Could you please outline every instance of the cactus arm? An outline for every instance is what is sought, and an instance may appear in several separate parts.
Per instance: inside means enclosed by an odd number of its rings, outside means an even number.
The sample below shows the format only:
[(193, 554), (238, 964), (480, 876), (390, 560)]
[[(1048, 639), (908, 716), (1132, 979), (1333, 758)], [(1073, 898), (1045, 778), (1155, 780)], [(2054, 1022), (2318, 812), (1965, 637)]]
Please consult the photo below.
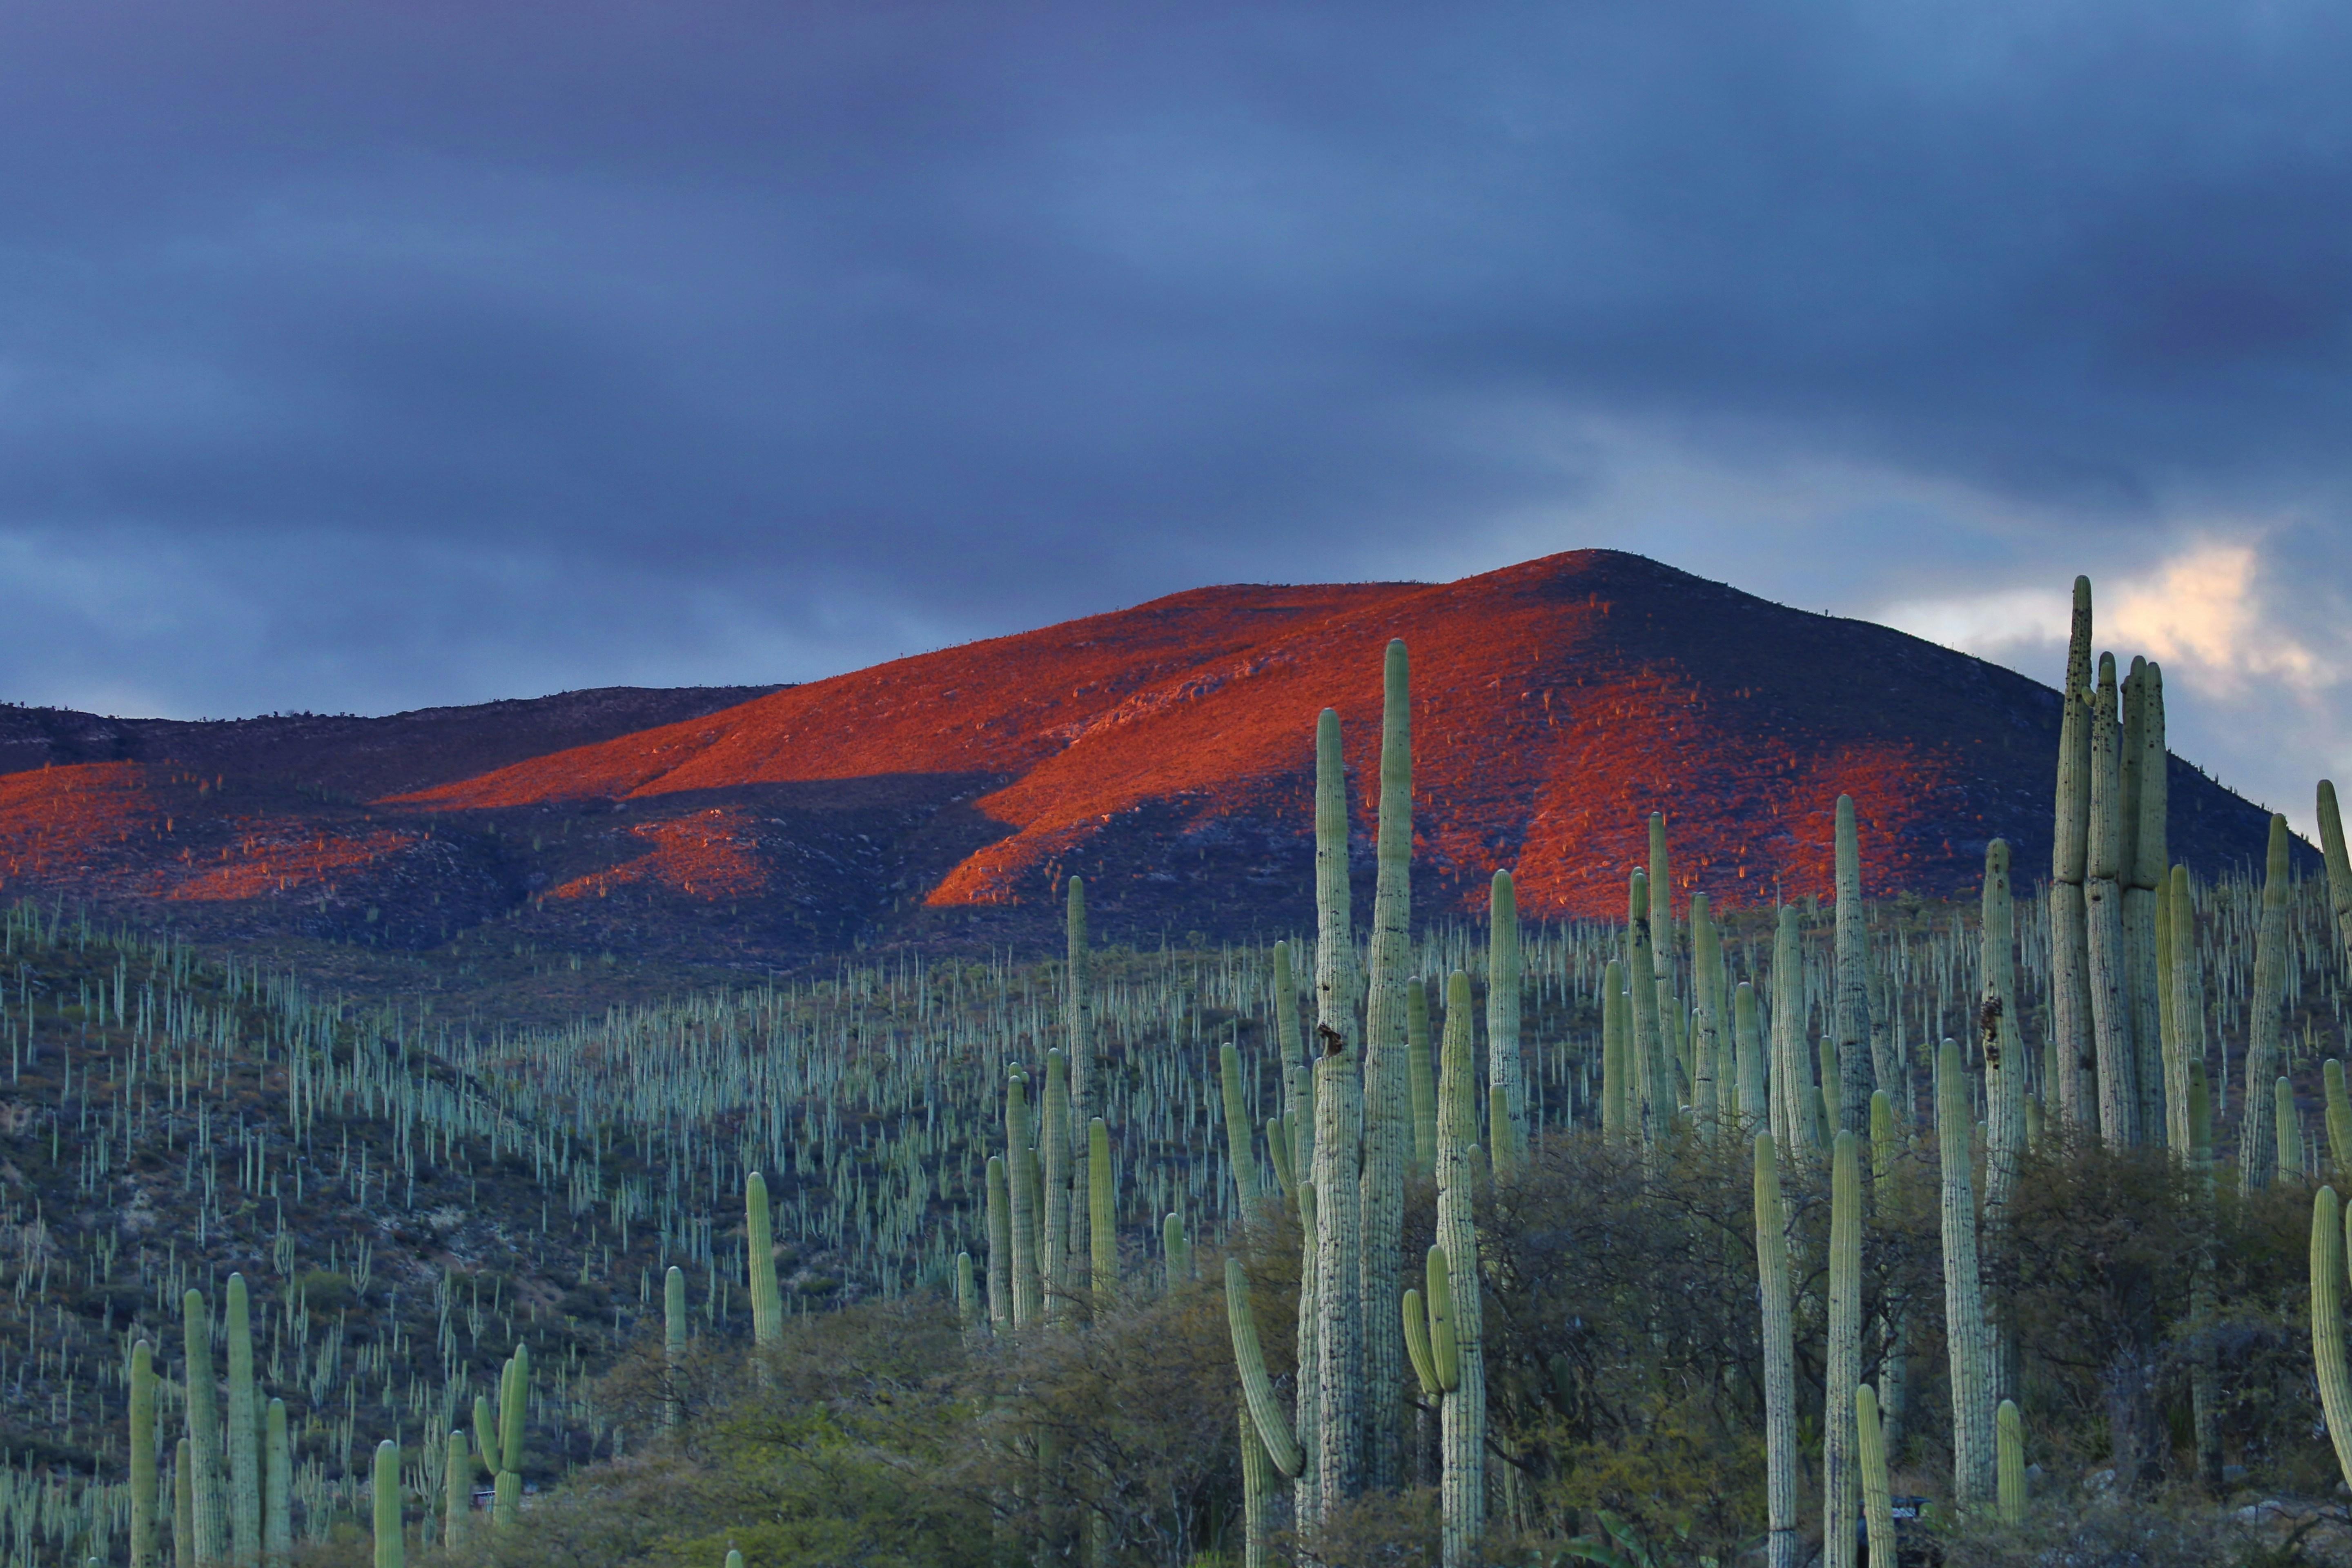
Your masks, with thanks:
[(1434, 1401), (1444, 1392), (1433, 1362), (1428, 1315), (1421, 1290), (1409, 1287), (1402, 1295), (1402, 1328), (1409, 1358), (1423, 1396)]
[(1228, 1159), (1244, 1218), (1260, 1195), (1251, 1124), (1246, 1109), (1242, 1062), (1237, 1046), (1229, 1040), (1219, 1047), (1219, 1076)]
[(1225, 1260), (1225, 1297), (1229, 1331), (1249, 1415), (1270, 1460), (1283, 1476), (1295, 1479), (1301, 1471), (1303, 1459), (1288, 1419), (1284, 1415), (1267, 1373), (1251, 1304), (1247, 1279), (1238, 1258), (1229, 1254)]
[(746, 1253), (753, 1314), (755, 1343), (762, 1349), (772, 1348), (779, 1342), (782, 1331), (781, 1300), (775, 1268), (772, 1235), (772, 1212), (763, 1175), (755, 1170), (746, 1177)]
[[(1856, 1384), (1852, 1403), (1856, 1436), (1855, 1449), (1859, 1474), (1862, 1512), (1867, 1532), (1869, 1558), (1873, 1564), (1895, 1564), (1898, 1560), (1891, 1503), (1891, 1489), (1879, 1403), (1871, 1384)], [(1853, 1535), (1850, 1515), (1845, 1527), (1840, 1533), (1847, 1543), (1846, 1555), (1852, 1559)]]
[(526, 1345), (519, 1343), (508, 1363), (502, 1384), (499, 1405), (500, 1470), (519, 1474), (523, 1465), (525, 1424), (528, 1413), (529, 1385), (529, 1353)]
[(2003, 1399), (1996, 1413), (1997, 1447), (1999, 1451), (1997, 1513), (2002, 1523), (2012, 1528), (2023, 1524), (2027, 1500), (2027, 1474), (2024, 1456), (2021, 1415), (2014, 1401)]
[(396, 1443), (387, 1438), (377, 1445), (372, 1469), (373, 1568), (404, 1568), (404, 1559), (399, 1475), (399, 1448)]
[(1444, 1247), (1433, 1246), (1426, 1255), (1424, 1276), (1427, 1290), (1425, 1299), (1432, 1368), (1438, 1392), (1451, 1392), (1460, 1385), (1460, 1363), (1454, 1326), (1454, 1311), (1450, 1267)]
[(1946, 1307), (1954, 1432), (1955, 1494), (1963, 1509), (1989, 1500), (1995, 1485), (1991, 1422), (1993, 1408), (1990, 1356), (1980, 1279), (1971, 1162), (1973, 1118), (1965, 1063), (1958, 1044), (1947, 1039), (1940, 1047), (1937, 1089)]

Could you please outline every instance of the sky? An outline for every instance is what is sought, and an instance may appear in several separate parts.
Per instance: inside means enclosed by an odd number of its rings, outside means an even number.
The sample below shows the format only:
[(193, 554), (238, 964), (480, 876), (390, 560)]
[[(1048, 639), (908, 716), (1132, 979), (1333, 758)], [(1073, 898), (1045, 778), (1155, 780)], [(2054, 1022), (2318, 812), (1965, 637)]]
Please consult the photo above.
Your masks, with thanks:
[(2093, 576), (2103, 646), (2164, 662), (2174, 749), (2308, 828), (2314, 779), (2352, 768), (2346, 590), (2352, 578), (2352, 12), (2322, 3), (1622, 4), (940, 4), (87, 0), (0, 18), (0, 698), (130, 714), (376, 711), (586, 687), (799, 680), (1217, 582), (1456, 577), (1566, 548), (1628, 548), (1794, 605), (1878, 619), (2054, 680), (2074, 574)]

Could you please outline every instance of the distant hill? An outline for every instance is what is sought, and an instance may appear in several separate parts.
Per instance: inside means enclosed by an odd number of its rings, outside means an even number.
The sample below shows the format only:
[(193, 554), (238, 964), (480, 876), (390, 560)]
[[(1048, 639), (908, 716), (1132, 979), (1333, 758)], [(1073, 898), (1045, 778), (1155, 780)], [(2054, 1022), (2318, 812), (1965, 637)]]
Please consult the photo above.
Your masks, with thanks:
[[(865, 942), (1050, 939), (1062, 878), (1085, 874), (1102, 931), (1137, 940), (1298, 930), (1309, 922), (1311, 725), (1324, 705), (1341, 712), (1363, 836), (1371, 819), (1382, 645), (1402, 636), (1414, 658), (1418, 915), (1474, 910), (1495, 868), (1514, 867), (1528, 914), (1622, 916), (1625, 872), (1643, 858), (1645, 815), (1669, 814), (1680, 895), (1700, 887), (1735, 908), (1828, 890), (1832, 802), (1856, 797), (1871, 893), (1972, 891), (1989, 837), (2009, 837), (2024, 880), (2047, 867), (2058, 695), (2014, 673), (1879, 626), (1792, 610), (1627, 553), (1580, 551), (1447, 584), (1216, 587), (782, 689), (614, 690), (364, 720), (294, 717), (194, 725), (0, 709), (0, 765), (28, 769), (0, 776), (0, 892), (67, 893), (225, 931), (281, 930), (399, 946), (435, 946), (496, 919), (519, 940), (749, 964), (790, 963)], [(2174, 760), (2172, 853), (2208, 871), (2260, 854), (2263, 813)], [(1369, 893), (1369, 837), (1357, 855)]]

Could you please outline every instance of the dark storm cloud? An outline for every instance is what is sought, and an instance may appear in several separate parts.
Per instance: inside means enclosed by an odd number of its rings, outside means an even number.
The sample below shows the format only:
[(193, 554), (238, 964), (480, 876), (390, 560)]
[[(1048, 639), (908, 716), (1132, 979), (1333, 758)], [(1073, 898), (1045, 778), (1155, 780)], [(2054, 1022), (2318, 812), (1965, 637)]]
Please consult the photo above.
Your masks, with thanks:
[(1860, 609), (1931, 572), (1988, 585), (2085, 554), (2146, 567), (2179, 516), (2316, 508), (2299, 538), (2333, 570), (2352, 297), (2352, 40), (2340, 12), (2315, 5), (1173, 6), (391, 5), (96, 5), (14, 17), (0, 46), (0, 608), (13, 628), (0, 678), (17, 696), (187, 711), (402, 705), (599, 682), (788, 679), (1220, 579), (1452, 572), (1578, 542), (1620, 542), (1728, 573), (1770, 512), (1730, 486), (1655, 526), (1601, 505), (1634, 462), (1612, 431), (1735, 469), (1820, 462), (1949, 489), (1942, 501), (1849, 496), (1789, 535), (1829, 550), (1819, 569), (1759, 563), (1748, 583), (1796, 603)]

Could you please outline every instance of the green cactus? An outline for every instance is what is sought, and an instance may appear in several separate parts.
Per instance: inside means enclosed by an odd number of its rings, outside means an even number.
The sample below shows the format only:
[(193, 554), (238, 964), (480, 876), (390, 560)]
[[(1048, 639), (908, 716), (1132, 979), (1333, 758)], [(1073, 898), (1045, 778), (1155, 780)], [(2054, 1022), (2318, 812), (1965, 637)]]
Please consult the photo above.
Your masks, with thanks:
[(198, 1568), (194, 1474), (194, 1448), (190, 1439), (183, 1437), (174, 1444), (174, 1501), (173, 1530), (174, 1568)]
[(1317, 1448), (1321, 1430), (1320, 1360), (1318, 1331), (1320, 1316), (1318, 1267), (1320, 1252), (1319, 1212), (1313, 1181), (1302, 1179), (1298, 1190), (1301, 1237), (1300, 1271), (1296, 1323), (1296, 1436), (1302, 1453), (1302, 1468), (1294, 1489), (1294, 1516), (1301, 1529), (1311, 1529), (1320, 1519), (1319, 1460)]
[(775, 1267), (772, 1205), (762, 1174), (755, 1170), (747, 1175), (745, 1191), (746, 1254), (752, 1309), (755, 1344), (764, 1352), (779, 1344), (782, 1333), (782, 1304)]
[(1017, 1331), (1039, 1321), (1043, 1306), (1038, 1268), (1038, 1234), (1039, 1228), (1037, 1157), (1032, 1141), (1025, 1075), (1015, 1069), (1008, 1075), (1005, 1115), (1009, 1165), (1009, 1218), (1013, 1325)]
[(1035, 1135), (1042, 1200), (1039, 1274), (1045, 1321), (1052, 1322), (1066, 1317), (1070, 1301), (1067, 1265), (1072, 1182), (1069, 1092), (1067, 1058), (1059, 1050), (1047, 1051), (1045, 1086)]
[(211, 1349), (209, 1313), (203, 1295), (191, 1289), (184, 1296), (184, 1351), (186, 1422), (191, 1448), (194, 1508), (193, 1557), (200, 1568), (210, 1568), (226, 1559), (221, 1502), (220, 1424)]
[(2125, 865), (2124, 910), (2130, 955), (2131, 1004), (2138, 1082), (2141, 1091), (2140, 1125), (2144, 1142), (2170, 1144), (2158, 948), (2158, 889), (2168, 879), (2168, 789), (2166, 733), (2160, 667), (2134, 658), (2132, 691), (2137, 727), (2126, 743), (2140, 763), (2132, 796), (2131, 849)]
[(958, 1251), (954, 1265), (953, 1283), (960, 1326), (967, 1337), (979, 1333), (983, 1321), (971, 1258), (968, 1251)]
[(1088, 1122), (1088, 1158), (1090, 1289), (1098, 1299), (1108, 1299), (1118, 1285), (1116, 1176), (1106, 1123), (1097, 1116)]
[[(1491, 881), (1486, 1009), (1490, 1095), (1501, 1094), (1514, 1159), (1526, 1149), (1528, 1129), (1521, 1038), (1522, 1013), (1522, 948), (1514, 879), (1508, 870), (1496, 870)], [(1499, 1132), (1492, 1139), (1498, 1149), (1504, 1144)]]
[(1836, 1114), (1829, 1127), (1858, 1132), (1865, 1130), (1869, 1095), (1874, 1086), (1874, 1065), (1870, 1053), (1869, 955), (1866, 911), (1862, 900), (1856, 816), (1852, 797), (1841, 794), (1836, 802), (1833, 828), (1835, 913), (1832, 1030), (1841, 1075), (1834, 1087), (1825, 1079), (1823, 1087), (1834, 1102)]
[(2010, 879), (2010, 847), (2004, 840), (1994, 837), (1987, 846), (1981, 900), (1979, 1013), (1979, 1047), (1985, 1065), (1988, 1134), (1985, 1205), (1989, 1221), (1997, 1226), (2009, 1208), (2024, 1145), (2025, 1056), (2018, 1031), (2014, 945), (2015, 920)]
[(1245, 1103), (1241, 1057), (1236, 1044), (1226, 1042), (1219, 1047), (1219, 1075), (1228, 1158), (1245, 1225), (1260, 1195), (1253, 1136)]
[[(1074, 1133), (1087, 1125), (1096, 1113), (1094, 1075), (1096, 1050), (1091, 1013), (1089, 936), (1084, 879), (1073, 874), (1067, 883), (1065, 1048), (1068, 1063), (1069, 1127), (1074, 1134), (1069, 1147), (1074, 1163), (1077, 1156)], [(1090, 1237), (1087, 1191), (1074, 1170), (1069, 1198), (1068, 1227), (1065, 1243), (1066, 1287), (1073, 1291), (1087, 1289), (1089, 1281), (1077, 1278), (1088, 1260), (1082, 1255), (1081, 1239)]]
[(372, 1468), (373, 1568), (404, 1568), (404, 1561), (398, 1444), (387, 1438), (377, 1445)]
[(2112, 655), (2102, 654), (2091, 719), (2090, 830), (2084, 893), (2092, 1022), (2096, 1060), (2099, 1127), (2102, 1138), (2110, 1149), (2126, 1149), (2139, 1142), (2136, 1047), (2133, 1036), (2122, 898), (2122, 828), (2125, 814), (2121, 787), (2116, 668)]
[[(1852, 1402), (1862, 1514), (1867, 1533), (1869, 1561), (1874, 1564), (1894, 1564), (1897, 1560), (1886, 1444), (1884, 1436), (1879, 1402), (1871, 1384), (1856, 1384)], [(1850, 1563), (1854, 1553), (1851, 1514), (1832, 1539), (1843, 1540), (1846, 1558)], [(1824, 1563), (1836, 1562), (1834, 1554), (1825, 1552)]]
[(1773, 1131), (1794, 1159), (1797, 1152), (1822, 1146), (1819, 1093), (1815, 1092), (1804, 1035), (1807, 1008), (1799, 913), (1793, 905), (1783, 904), (1779, 910), (1774, 950), (1772, 1028)]
[(1829, 1138), (1836, 1128), (1839, 1114), (1838, 1100), (1839, 1089), (1842, 1082), (1839, 1045), (1833, 1034), (1823, 1034), (1818, 1042), (1819, 1079), (1819, 1112), (1824, 1138)]
[(249, 1299), (243, 1275), (233, 1272), (226, 1284), (226, 1307), (228, 1393), (228, 1508), (232, 1550), (238, 1568), (250, 1568), (258, 1562), (261, 1517), (261, 1458), (255, 1395)]
[(1841, 1128), (1832, 1142), (1832, 1197), (1829, 1258), (1825, 1417), (1823, 1436), (1824, 1568), (1853, 1568), (1855, 1545), (1853, 1525), (1858, 1507), (1853, 1413), (1855, 1389), (1861, 1385), (1862, 1313), (1861, 1289), (1861, 1190), (1857, 1142), (1853, 1132)]
[(1998, 1479), (1997, 1514), (2002, 1523), (2013, 1528), (2023, 1523), (2027, 1506), (2027, 1470), (2024, 1458), (2022, 1422), (2019, 1408), (2012, 1400), (2002, 1399), (1996, 1413), (1996, 1439), (1998, 1450)]
[(1744, 1132), (1770, 1124), (1770, 1101), (1766, 1055), (1761, 1035), (1759, 1014), (1755, 989), (1749, 982), (1741, 981), (1732, 992), (1732, 1013), (1738, 1089), (1738, 1108)]
[(2330, 908), (2337, 932), (2348, 958), (2352, 958), (2352, 857), (2347, 857), (2347, 842), (2333, 781), (2323, 779), (2317, 784), (2317, 812)]
[(1767, 1568), (1798, 1568), (1800, 1545), (1797, 1518), (1798, 1446), (1793, 1320), (1784, 1212), (1774, 1134), (1762, 1130), (1754, 1138), (1754, 1205), (1762, 1336), (1767, 1460)]
[[(1629, 1102), (1630, 1004), (1623, 963), (1612, 958), (1605, 966), (1601, 996), (1602, 1071), (1601, 1121), (1604, 1137), (1614, 1142), (1630, 1135)], [(1431, 1138), (1434, 1146), (1433, 1109)]]
[[(1877, 1391), (1885, 1449), (1891, 1454), (1901, 1453), (1912, 1342), (1908, 1317), (1890, 1304), (1882, 1321), (1883, 1352)], [(1871, 1190), (1874, 1211), (1883, 1215), (1899, 1212), (1904, 1142), (1891, 1097), (1885, 1089), (1874, 1090), (1870, 1112)]]
[(157, 1568), (156, 1508), (158, 1500), (156, 1429), (157, 1384), (150, 1342), (142, 1338), (132, 1348), (129, 1404), (130, 1436), (130, 1553), (131, 1568)]
[(1689, 918), (1692, 940), (1692, 1025), (1696, 1069), (1693, 1085), (1694, 1111), (1703, 1141), (1714, 1142), (1723, 1110), (1728, 1106), (1733, 1089), (1721, 1078), (1722, 1039), (1727, 1021), (1721, 1016), (1722, 963), (1718, 933), (1712, 920), (1709, 896), (1702, 891), (1692, 894)]
[(2206, 1049), (2203, 983), (2196, 940), (2195, 907), (2188, 868), (2174, 867), (2169, 875), (2169, 895), (2167, 901), (2172, 958), (2169, 971), (2168, 1012), (2170, 1018), (2174, 1064), (2171, 1070), (2182, 1121), (2181, 1148), (2193, 1143), (2193, 1132), (2188, 1126), (2189, 1081), (2191, 1069), (2202, 1071)]
[(2293, 1084), (2287, 1077), (2280, 1076), (2273, 1084), (2274, 1109), (2273, 1121), (2275, 1131), (2277, 1169), (2284, 1174), (2299, 1177), (2304, 1172), (2304, 1152), (2300, 1121)]
[(2053, 870), (2049, 899), (2051, 939), (2051, 1052), (2059, 1068), (2055, 1089), (2062, 1122), (2070, 1131), (2095, 1126), (2096, 1105), (2084, 1092), (2084, 1075), (2095, 1065), (2085, 888), (2091, 835), (2092, 727), (2092, 596), (2089, 578), (2077, 576), (2074, 587), (2073, 612), (2056, 778)]
[[(1645, 1147), (1662, 1141), (1672, 1126), (1675, 1096), (1673, 1069), (1665, 1057), (1657, 1003), (1658, 986), (1654, 963), (1652, 921), (1637, 919), (1629, 922), (1628, 993), (1631, 1005), (1632, 1122)], [(1631, 875), (1630, 901), (1638, 906), (1648, 902), (1648, 878), (1639, 869)]]
[(1409, 1083), (1413, 1131), (1414, 1168), (1419, 1174), (1429, 1175), (1434, 1169), (1436, 1110), (1430, 1014), (1425, 982), (1416, 975), (1407, 981), (1406, 1002)]
[(688, 1334), (686, 1279), (682, 1268), (673, 1265), (667, 1269), (664, 1279), (664, 1335), (665, 1372), (667, 1386), (663, 1404), (665, 1426), (675, 1427), (683, 1418), (683, 1405), (679, 1394), (683, 1382)]
[(463, 1551), (469, 1532), (473, 1462), (463, 1430), (452, 1430), (447, 1439), (444, 1473), (445, 1487), (443, 1543), (445, 1552), (453, 1554)]
[(494, 1479), (498, 1470), (500, 1447), (494, 1403), (488, 1396), (477, 1395), (474, 1405), (474, 1423), (475, 1454), (485, 1473)]
[(2282, 1007), (2284, 998), (2288, 942), (2287, 907), (2290, 892), (2289, 836), (2285, 817), (2274, 814), (2271, 819), (2264, 885), (2256, 937), (2254, 967), (2250, 995), (2242, 1131), (2240, 1137), (2240, 1182), (2249, 1192), (2267, 1187), (2276, 1169), (2275, 1096), (2271, 1088), (2281, 1065)]
[(1164, 1215), (1162, 1223), (1162, 1237), (1165, 1289), (1172, 1293), (1193, 1278), (1192, 1250), (1180, 1215), (1171, 1211)]
[(1994, 1489), (1992, 1359), (1980, 1278), (1971, 1150), (1974, 1123), (1965, 1062), (1958, 1044), (1947, 1039), (1940, 1047), (1937, 1086), (1947, 1333), (1949, 1358), (1956, 1497), (1964, 1510), (1990, 1500)]
[(1319, 1466), (1316, 1496), (1326, 1510), (1357, 1497), (1362, 1486), (1363, 1439), (1361, 1394), (1363, 1381), (1359, 1171), (1362, 1095), (1353, 1059), (1344, 1053), (1322, 1057), (1315, 1065), (1316, 1163), (1314, 1183), (1318, 1211), (1316, 1304), (1319, 1429), (1313, 1445)]
[(2309, 1277), (2314, 1364), (2326, 1428), (2344, 1479), (2352, 1486), (2352, 1373), (2347, 1373), (2341, 1299), (2347, 1278), (2345, 1219), (2335, 1188), (2324, 1185), (2314, 1195), (2309, 1249)]
[[(1474, 1051), (1471, 981), (1458, 969), (1449, 975), (1444, 1045), (1440, 1067), (1437, 1240), (1444, 1268), (1432, 1272), (1433, 1282), (1444, 1282), (1450, 1302), (1433, 1300), (1433, 1357), (1443, 1378), (1450, 1358), (1454, 1365), (1441, 1412), (1442, 1560), (1446, 1568), (1464, 1568), (1478, 1561), (1485, 1532), (1486, 1494), (1484, 1460), (1487, 1432), (1478, 1248), (1473, 1205), (1478, 1111)], [(1449, 1359), (1444, 1344), (1449, 1322), (1454, 1348)]]
[(1339, 715), (1327, 708), (1318, 715), (1316, 743), (1316, 884), (1318, 920), (1315, 979), (1318, 1057), (1328, 1049), (1334, 1035), (1351, 1054), (1357, 1040), (1358, 981), (1354, 971), (1354, 942), (1351, 921), (1349, 804)]
[(1267, 1154), (1274, 1170), (1276, 1187), (1282, 1196), (1295, 1200), (1298, 1176), (1293, 1161), (1294, 1134), (1286, 1117), (1279, 1114), (1267, 1120), (1264, 1128), (1267, 1144)]
[(511, 1528), (519, 1519), (524, 1446), (524, 1426), (528, 1407), (529, 1356), (526, 1345), (519, 1344), (502, 1370), (498, 1405), (499, 1423), (493, 1522), (499, 1529)]
[(1246, 1405), (1238, 1411), (1238, 1429), (1243, 1482), (1244, 1568), (1267, 1568), (1271, 1561), (1273, 1467)]
[(2339, 1177), (2352, 1178), (2352, 1098), (2348, 1100), (2343, 1066), (2339, 1059), (2331, 1057), (2324, 1061), (2322, 1070), (2326, 1129), (2332, 1161)]
[(1012, 1276), (1012, 1229), (1008, 1177), (1003, 1157), (990, 1156), (985, 1170), (986, 1225), (989, 1246), (987, 1278), (990, 1323), (999, 1332), (1011, 1329), (1013, 1306)]
[(273, 1568), (282, 1568), (292, 1553), (291, 1504), (292, 1462), (287, 1409), (282, 1399), (269, 1399), (265, 1416), (265, 1481), (263, 1549), (266, 1562)]
[(1402, 1481), (1406, 1427), (1403, 1384), (1406, 1370), (1401, 1324), (1383, 1306), (1398, 1299), (1401, 1288), (1403, 1201), (1412, 1148), (1405, 987), (1411, 959), (1411, 858), (1412, 844), (1412, 779), (1410, 661), (1405, 643), (1392, 638), (1385, 649), (1376, 849), (1376, 888), (1369, 944), (1370, 978), (1361, 1078), (1362, 1121), (1359, 1213), (1359, 1331), (1360, 1337), (1364, 1481), (1374, 1489), (1391, 1490)]
[(1238, 1256), (1226, 1255), (1224, 1279), (1228, 1327), (1248, 1419), (1274, 1468), (1286, 1478), (1297, 1478), (1303, 1467), (1303, 1457), (1289, 1421), (1285, 1417), (1265, 1365), (1251, 1301), (1246, 1276)]

